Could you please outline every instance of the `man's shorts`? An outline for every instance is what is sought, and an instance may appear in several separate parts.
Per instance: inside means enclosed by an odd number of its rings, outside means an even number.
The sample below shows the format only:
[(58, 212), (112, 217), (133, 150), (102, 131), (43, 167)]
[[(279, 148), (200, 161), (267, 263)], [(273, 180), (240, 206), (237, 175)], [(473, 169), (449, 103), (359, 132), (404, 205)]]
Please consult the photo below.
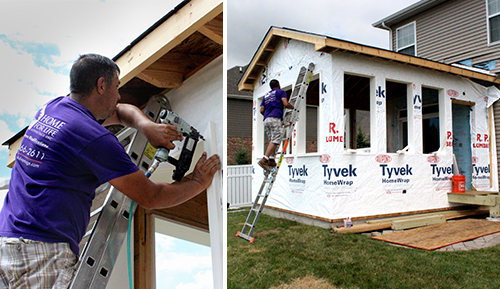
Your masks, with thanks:
[(282, 120), (278, 118), (273, 117), (269, 117), (264, 120), (264, 126), (266, 134), (270, 142), (276, 144), (280, 144), (283, 138), (283, 129)]
[(75, 273), (78, 256), (72, 252), (68, 243), (50, 243), (19, 238), (0, 237), (0, 288), (68, 288)]

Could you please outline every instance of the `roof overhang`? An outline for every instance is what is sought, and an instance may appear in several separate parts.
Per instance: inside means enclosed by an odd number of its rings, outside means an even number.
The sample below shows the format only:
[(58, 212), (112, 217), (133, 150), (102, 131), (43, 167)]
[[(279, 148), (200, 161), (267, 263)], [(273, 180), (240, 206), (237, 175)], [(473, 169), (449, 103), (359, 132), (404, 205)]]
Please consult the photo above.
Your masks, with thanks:
[(135, 40), (113, 59), (120, 68), (120, 93), (122, 97), (121, 102), (130, 103), (140, 107), (144, 105), (152, 95), (168, 92), (170, 89), (179, 88), (183, 82), (223, 53), (223, 0), (192, 0), (184, 1)]
[(388, 29), (388, 27), (403, 21), (406, 19), (418, 14), (442, 3), (449, 0), (422, 0), (411, 5), (387, 17), (372, 24), (375, 28)]
[(337, 39), (321, 35), (303, 32), (286, 28), (271, 27), (253, 57), (248, 68), (239, 83), (238, 89), (243, 91), (253, 91), (255, 83), (283, 39), (293, 39), (314, 44), (316, 52), (331, 53), (339, 51), (352, 53), (385, 60), (429, 69), (461, 76), (482, 81), (493, 83), (500, 84), (500, 79), (497, 79), (495, 75), (487, 74), (442, 63), (422, 58), (407, 55), (388, 50), (364, 45)]

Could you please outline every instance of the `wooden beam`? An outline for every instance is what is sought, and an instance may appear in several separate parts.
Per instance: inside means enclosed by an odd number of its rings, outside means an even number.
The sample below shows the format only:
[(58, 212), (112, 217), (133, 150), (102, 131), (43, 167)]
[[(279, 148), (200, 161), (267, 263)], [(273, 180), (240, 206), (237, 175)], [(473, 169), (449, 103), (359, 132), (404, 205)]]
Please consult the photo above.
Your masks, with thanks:
[(495, 206), (497, 198), (499, 198), (499, 192), (485, 192), (467, 191), (464, 193), (448, 193), (448, 202), (453, 203), (470, 204), (488, 206)]
[(154, 217), (143, 208), (138, 206), (135, 213), (134, 222), (134, 288), (152, 289), (156, 288), (155, 251), (155, 234)]
[(217, 17), (210, 21), (199, 29), (198, 31), (215, 42), (221, 45), (223, 45), (223, 13), (222, 13), (217, 16)]
[(219, 35), (205, 26), (204, 26), (197, 30), (201, 33), (215, 42), (221, 45), (223, 44), (223, 36)]
[(394, 230), (401, 230), (420, 227), (437, 224), (444, 223), (446, 222), (446, 218), (445, 215), (440, 214), (438, 215), (427, 216), (419, 217), (417, 216), (412, 218), (392, 221), (392, 226), (390, 227)]
[(342, 50), (376, 57), (400, 62), (443, 72), (487, 81), (500, 84), (500, 79), (496, 79), (495, 76), (491, 76), (481, 73), (457, 67), (451, 65), (416, 57), (377, 48), (330, 38), (326, 38), (326, 46)]
[(392, 228), (391, 227), (391, 222), (384, 222), (386, 223), (366, 224), (367, 223), (361, 224), (356, 224), (349, 228), (342, 227), (338, 228), (332, 228), (332, 232), (340, 234), (355, 233), (359, 233), (375, 231)]
[(129, 81), (135, 77), (160, 58), (207, 23), (223, 12), (223, 0), (192, 0), (182, 8), (135, 45), (121, 57), (115, 61), (120, 68), (121, 72), (120, 76), (121, 86), (125, 85)]
[(183, 81), (183, 76), (181, 73), (164, 70), (154, 69), (147, 69), (137, 75), (138, 78), (143, 80), (157, 87), (162, 88), (178, 88), (182, 85)]

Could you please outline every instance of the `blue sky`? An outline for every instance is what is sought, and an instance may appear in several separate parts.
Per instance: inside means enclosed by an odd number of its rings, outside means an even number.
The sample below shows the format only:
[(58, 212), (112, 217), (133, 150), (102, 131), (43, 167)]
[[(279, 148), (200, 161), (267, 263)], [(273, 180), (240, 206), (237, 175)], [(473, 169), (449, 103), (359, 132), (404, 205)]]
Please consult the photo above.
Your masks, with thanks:
[[(182, 0), (164, 0), (160, 1), (144, 0), (112, 1), (84, 0), (46, 1), (0, 0), (0, 144), (10, 138), (29, 124), (36, 111), (49, 100), (69, 92), (69, 73), (72, 63), (80, 54), (97, 53), (112, 58), (147, 29), (176, 6)], [(175, 288), (179, 289), (200, 288), (211, 288), (212, 278), (210, 248), (175, 239), (159, 234), (157, 256), (158, 276), (160, 281), (158, 288)], [(0, 181), (10, 178), (10, 169), (6, 167), (8, 151), (6, 146), (0, 146)], [(181, 267), (179, 260), (191, 260)], [(169, 264), (177, 267), (172, 270)]]

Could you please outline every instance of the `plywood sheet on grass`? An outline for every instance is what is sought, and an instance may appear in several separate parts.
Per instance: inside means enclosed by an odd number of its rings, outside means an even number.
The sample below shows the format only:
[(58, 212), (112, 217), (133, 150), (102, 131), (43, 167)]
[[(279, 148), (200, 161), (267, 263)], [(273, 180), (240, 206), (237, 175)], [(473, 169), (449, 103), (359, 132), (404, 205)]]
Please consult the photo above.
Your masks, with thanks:
[(451, 222), (404, 231), (373, 237), (373, 239), (379, 240), (415, 248), (429, 250), (434, 250), (457, 243), (462, 242), (498, 232), (500, 232), (500, 222), (494, 222), (483, 219), (465, 219)]

